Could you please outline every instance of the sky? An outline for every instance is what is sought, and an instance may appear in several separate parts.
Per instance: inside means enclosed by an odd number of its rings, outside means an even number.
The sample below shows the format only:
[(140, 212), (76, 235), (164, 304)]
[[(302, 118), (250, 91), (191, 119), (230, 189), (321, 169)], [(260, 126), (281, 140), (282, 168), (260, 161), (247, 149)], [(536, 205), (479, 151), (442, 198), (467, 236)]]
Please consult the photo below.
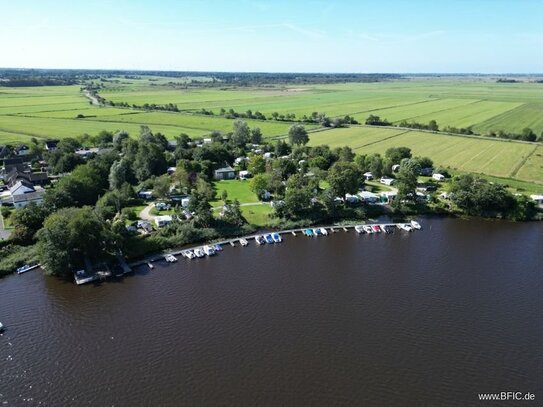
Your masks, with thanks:
[(438, 0), (308, 1), (227, 0), (223, 1), (143, 0), (90, 1), (70, 0), (0, 0), (0, 67), (118, 69), (204, 71), (279, 72), (334, 72), (447, 73), (543, 73), (543, 0)]

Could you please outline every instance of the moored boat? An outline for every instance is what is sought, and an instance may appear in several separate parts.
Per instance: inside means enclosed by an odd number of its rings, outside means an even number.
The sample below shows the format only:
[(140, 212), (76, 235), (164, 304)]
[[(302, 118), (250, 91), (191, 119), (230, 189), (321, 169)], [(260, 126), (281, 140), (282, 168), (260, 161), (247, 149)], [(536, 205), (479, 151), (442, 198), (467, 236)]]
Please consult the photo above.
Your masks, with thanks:
[(306, 229), (304, 233), (305, 233), (306, 236), (313, 236), (313, 231), (310, 229)]
[(174, 256), (170, 254), (165, 256), (165, 260), (170, 263), (173, 263), (177, 261), (177, 258)]
[(316, 236), (320, 236), (321, 234), (320, 229), (318, 228), (314, 228), (313, 230), (313, 234)]
[(374, 232), (371, 226), (369, 225), (363, 225), (363, 229), (366, 233), (370, 234), (374, 233)]
[(272, 236), (274, 242), (277, 243), (281, 243), (282, 241), (282, 239), (279, 233), (273, 233)]
[(412, 227), (408, 224), (402, 223), (397, 225), (399, 226), (398, 227), (402, 230), (409, 232), (412, 231)]
[(360, 234), (363, 233), (364, 233), (364, 229), (362, 225), (356, 225), (354, 228), (356, 232)]
[(5, 330), (5, 326), (0, 322), (0, 333), (1, 333)]
[(189, 259), (194, 259), (196, 257), (193, 251), (190, 250), (186, 250), (184, 253), (185, 257), (187, 257)]
[(256, 235), (254, 238), (257, 244), (261, 245), (266, 243), (266, 242), (263, 236)]
[(381, 227), (380, 229), (379, 225), (372, 225), (372, 228), (375, 233), (380, 233), (381, 231)]
[(215, 244), (214, 247), (215, 251), (222, 251), (223, 249), (221, 245), (219, 244)]
[(422, 228), (420, 224), (416, 221), (412, 219), (410, 223), (413, 228), (419, 230)]
[(17, 268), (17, 272), (18, 274), (22, 274), (30, 270), (32, 267), (28, 265), (24, 265), (21, 267)]
[(194, 254), (197, 256), (195, 257), (201, 258), (205, 256), (205, 255), (204, 251), (200, 248), (196, 248), (195, 250), (194, 248)]
[(320, 230), (321, 234), (326, 236), (328, 235), (328, 231), (323, 227), (321, 227)]
[(268, 234), (264, 236), (264, 237), (266, 241), (266, 243), (274, 243), (274, 240), (271, 234)]
[(248, 240), (244, 238), (240, 238), (239, 240), (241, 245), (243, 246), (247, 246), (248, 244)]
[(204, 253), (208, 256), (212, 256), (216, 254), (215, 251), (215, 249), (211, 246), (207, 245), (203, 247), (203, 249)]

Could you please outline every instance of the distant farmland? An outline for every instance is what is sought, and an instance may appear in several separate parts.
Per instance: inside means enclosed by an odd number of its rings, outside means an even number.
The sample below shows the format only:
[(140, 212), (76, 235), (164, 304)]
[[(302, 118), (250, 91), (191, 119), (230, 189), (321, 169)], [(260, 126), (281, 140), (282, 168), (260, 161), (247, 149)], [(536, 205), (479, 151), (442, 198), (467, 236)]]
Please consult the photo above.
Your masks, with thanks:
[[(174, 78), (143, 77), (139, 79), (121, 78), (105, 82), (100, 94), (109, 101), (140, 105), (175, 103), (182, 112), (146, 111), (142, 109), (94, 106), (81, 94), (79, 86), (64, 86), (13, 88), (0, 88), (0, 144), (25, 142), (34, 137), (43, 139), (73, 137), (85, 134), (96, 135), (102, 130), (125, 130), (136, 137), (141, 125), (147, 125), (155, 132), (160, 132), (170, 139), (184, 132), (192, 137), (202, 137), (214, 130), (225, 132), (232, 131), (232, 120), (219, 115), (220, 109), (233, 109), (239, 113), (260, 111), (269, 118), (274, 111), (280, 114), (295, 114), (297, 119), (315, 112), (323, 112), (332, 117), (352, 116), (362, 123), (371, 113), (394, 123), (404, 120), (425, 123), (435, 119), (439, 126), (472, 127), (475, 132), (483, 133), (500, 130), (519, 132), (529, 126), (539, 135), (543, 130), (543, 83), (497, 83), (487, 78), (409, 79), (372, 83), (360, 83), (313, 85), (291, 87), (275, 86), (256, 88), (185, 88), (169, 84)], [(346, 129), (320, 131), (311, 134), (311, 144), (349, 145), (360, 153), (384, 152), (388, 147), (404, 145), (412, 148), (416, 155), (428, 155), (438, 164), (461, 170), (478, 172), (501, 177), (511, 177), (532, 182), (543, 182), (543, 165), (542, 148), (529, 144), (461, 137), (395, 129), (353, 127)], [(248, 120), (250, 127), (260, 127), (266, 138), (285, 137), (292, 122)], [(202, 109), (212, 111), (214, 115), (199, 115)], [(306, 126), (311, 130), (318, 126)]]
[(431, 157), (437, 165), (453, 168), (457, 170), (481, 173), (507, 178), (511, 177), (530, 182), (543, 183), (543, 168), (542, 147), (535, 144), (498, 140), (491, 140), (475, 137), (453, 136), (423, 132), (361, 127), (352, 127), (343, 129), (336, 129), (312, 133), (310, 137), (310, 145), (328, 144), (333, 147), (338, 147), (348, 145), (357, 153), (361, 154), (384, 153), (389, 147), (404, 146), (411, 148), (414, 155)]

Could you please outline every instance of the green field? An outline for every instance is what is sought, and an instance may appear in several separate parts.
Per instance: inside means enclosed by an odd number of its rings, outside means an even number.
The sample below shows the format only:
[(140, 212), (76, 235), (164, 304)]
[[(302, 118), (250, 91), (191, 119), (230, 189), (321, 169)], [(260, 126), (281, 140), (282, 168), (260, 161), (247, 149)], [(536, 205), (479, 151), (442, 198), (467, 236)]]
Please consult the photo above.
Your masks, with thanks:
[[(472, 127), (475, 131), (483, 133), (500, 130), (520, 132), (524, 127), (530, 127), (539, 135), (543, 130), (543, 83), (496, 83), (493, 78), (410, 78), (373, 83), (356, 83), (289, 86), (272, 85), (259, 87), (187, 88), (183, 85), (195, 78), (140, 77), (128, 78), (108, 78), (99, 94), (110, 101), (142, 105), (146, 103), (176, 103), (183, 113), (92, 106), (80, 91), (80, 86), (0, 88), (0, 143), (28, 142), (32, 136), (40, 139), (72, 137), (84, 134), (96, 135), (102, 130), (125, 130), (136, 137), (142, 124), (171, 138), (185, 132), (192, 137), (202, 137), (214, 130), (231, 131), (233, 121), (217, 115), (220, 109), (234, 108), (237, 112), (260, 111), (269, 116), (272, 112), (293, 113), (298, 117), (324, 111), (329, 117), (351, 115), (363, 122), (370, 113), (397, 123), (403, 120), (425, 122), (436, 120), (440, 126)], [(464, 171), (471, 171), (499, 177), (508, 177), (538, 183), (543, 183), (541, 147), (529, 144), (392, 129), (356, 127), (323, 131), (313, 126), (307, 126), (311, 131), (311, 144), (348, 145), (360, 153), (383, 152), (391, 146), (408, 146), (418, 155), (429, 155), (437, 164)], [(248, 120), (250, 127), (260, 127), (265, 137), (285, 137), (292, 122)], [(194, 114), (203, 108), (214, 111), (216, 116)]]
[(506, 178), (511, 177), (531, 182), (543, 184), (543, 162), (541, 146), (530, 143), (486, 139), (475, 136), (470, 137), (445, 135), (414, 131), (402, 131), (391, 129), (382, 129), (371, 127), (352, 127), (343, 129), (336, 129), (312, 133), (310, 137), (310, 145), (328, 144), (332, 147), (351, 146), (356, 153), (365, 154), (379, 153), (384, 154), (389, 147), (404, 146), (411, 148), (415, 156), (429, 156), (437, 165), (444, 166), (463, 171), (482, 173)]

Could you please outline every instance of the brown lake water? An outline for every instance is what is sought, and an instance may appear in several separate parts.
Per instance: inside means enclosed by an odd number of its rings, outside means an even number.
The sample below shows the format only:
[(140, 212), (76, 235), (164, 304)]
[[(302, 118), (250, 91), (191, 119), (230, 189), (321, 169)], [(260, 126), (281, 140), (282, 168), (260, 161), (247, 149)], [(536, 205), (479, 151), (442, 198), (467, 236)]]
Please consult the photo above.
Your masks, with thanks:
[(535, 406), (543, 400), (543, 224), (449, 219), (425, 219), (422, 231), (389, 235), (359, 236), (353, 231), (317, 238), (287, 236), (282, 244), (228, 248), (214, 258), (179, 261), (176, 265), (157, 264), (154, 270), (139, 268), (134, 275), (99, 285), (78, 286), (41, 275), (39, 270), (0, 279), (0, 319), (8, 328), (0, 338), (0, 406), (137, 406), (193, 405), (198, 406), (442, 406), (477, 405), (478, 392), (529, 391), (536, 395)]

